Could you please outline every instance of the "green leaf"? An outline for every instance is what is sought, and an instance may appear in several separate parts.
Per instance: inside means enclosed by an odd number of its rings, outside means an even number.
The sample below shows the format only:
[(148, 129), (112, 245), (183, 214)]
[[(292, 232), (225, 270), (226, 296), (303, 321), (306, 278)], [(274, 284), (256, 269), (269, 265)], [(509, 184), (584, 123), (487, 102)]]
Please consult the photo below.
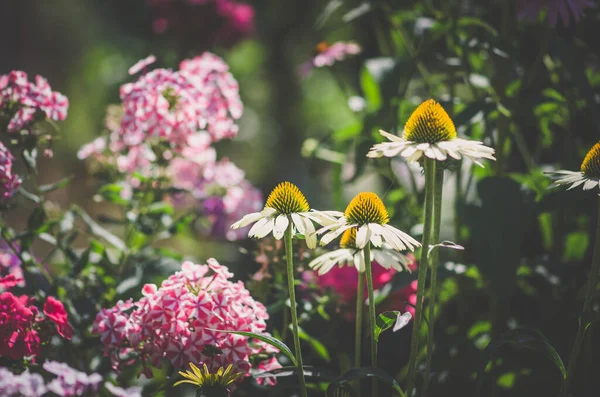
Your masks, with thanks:
[(375, 333), (375, 340), (379, 342), (379, 337), (381, 333), (393, 327), (394, 324), (397, 319), (398, 315), (400, 315), (400, 311), (387, 311), (378, 315), (376, 320)]
[(62, 188), (68, 185), (69, 183), (73, 178), (72, 176), (68, 176), (54, 183), (50, 184), (41, 185), (39, 188), (39, 192), (46, 193), (51, 192)]
[(536, 330), (524, 328), (518, 328), (502, 334), (497, 340), (492, 340), (483, 352), (483, 356), (479, 368), (477, 375), (477, 387), (476, 396), (480, 396), (482, 389), (485, 371), (488, 364), (491, 361), (497, 356), (500, 349), (505, 345), (509, 345), (539, 352), (549, 359), (561, 372), (563, 379), (566, 377), (566, 370), (563, 361), (551, 343), (546, 339), (542, 333)]
[(333, 391), (338, 387), (346, 384), (356, 379), (370, 378), (374, 378), (388, 384), (403, 397), (407, 397), (406, 396), (395, 379), (381, 368), (366, 367), (352, 369), (346, 372), (339, 377), (333, 380), (328, 386), (326, 395), (329, 397), (333, 397)]
[(84, 210), (79, 207), (74, 207), (73, 211), (79, 215), (80, 217), (88, 227), (89, 232), (103, 239), (109, 243), (116, 248), (124, 252), (128, 250), (124, 242), (116, 236), (105, 229), (93, 220)]
[(121, 194), (124, 187), (120, 185), (116, 184), (108, 184), (102, 186), (97, 193), (109, 202), (122, 205), (126, 205), (129, 201), (123, 198)]
[[(326, 368), (322, 368), (310, 366), (303, 366), (303, 372), (306, 377), (320, 379), (324, 381), (330, 381), (336, 377), (336, 374)], [(298, 368), (294, 366), (287, 366), (268, 371), (261, 372), (254, 375), (254, 378), (276, 377), (280, 378), (294, 376), (298, 373)]]
[(299, 338), (309, 343), (311, 347), (319, 357), (328, 362), (330, 362), (331, 358), (329, 353), (327, 349), (319, 340), (314, 337), (310, 336), (306, 331), (299, 327), (298, 332)]
[(298, 365), (296, 359), (294, 355), (287, 345), (281, 341), (269, 335), (250, 332), (238, 331), (233, 331), (212, 329), (206, 328), (212, 331), (221, 332), (239, 335), (244, 336), (251, 338), (257, 339), (270, 345), (276, 348), (289, 359), (294, 365)]

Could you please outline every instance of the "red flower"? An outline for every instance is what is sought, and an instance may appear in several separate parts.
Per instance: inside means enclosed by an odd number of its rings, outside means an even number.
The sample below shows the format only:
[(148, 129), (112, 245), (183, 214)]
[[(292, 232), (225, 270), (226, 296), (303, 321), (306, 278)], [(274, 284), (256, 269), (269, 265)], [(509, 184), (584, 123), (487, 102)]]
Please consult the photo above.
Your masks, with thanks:
[(45, 304), (43, 309), (44, 313), (49, 319), (55, 323), (57, 328), (57, 332), (63, 337), (70, 340), (73, 333), (73, 329), (68, 322), (68, 316), (63, 304), (58, 300), (51, 296), (49, 296)]

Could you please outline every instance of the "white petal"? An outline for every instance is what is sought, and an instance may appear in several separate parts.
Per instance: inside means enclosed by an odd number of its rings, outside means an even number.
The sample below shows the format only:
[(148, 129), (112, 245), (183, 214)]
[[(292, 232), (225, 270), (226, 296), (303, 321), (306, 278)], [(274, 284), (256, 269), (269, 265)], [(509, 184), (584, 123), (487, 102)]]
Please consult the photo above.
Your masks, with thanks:
[(232, 224), (231, 227), (233, 229), (244, 227), (259, 220), (259, 219), (263, 218), (263, 216), (261, 212), (254, 212), (256, 213), (251, 213), (243, 216), (240, 220)]
[(252, 237), (261, 238), (265, 236), (271, 232), (274, 225), (274, 218), (263, 218), (254, 224), (250, 230), (247, 236)]
[(313, 224), (311, 219), (307, 218), (301, 217), (301, 221), (305, 222), (304, 223), (306, 234), (305, 232), (305, 237), (306, 243), (309, 249), (313, 249), (317, 246), (317, 241), (314, 224)]
[(283, 214), (281, 215), (280, 215), (276, 218), (275, 225), (273, 229), (273, 235), (275, 239), (280, 240), (283, 236), (287, 228), (288, 228), (289, 222), (288, 216)]
[(360, 249), (362, 249), (365, 247), (371, 236), (371, 232), (369, 226), (367, 225), (363, 225), (358, 228), (356, 236), (356, 247)]
[(583, 190), (590, 190), (597, 186), (599, 181), (590, 179), (586, 181), (583, 186)]
[(277, 210), (273, 208), (267, 207), (266, 207), (260, 212), (266, 217), (270, 217), (276, 214), (277, 212)]
[(300, 234), (306, 235), (306, 229), (301, 217), (298, 213), (292, 213), (291, 215), (292, 221), (294, 225)]
[(444, 150), (440, 148), (435, 145), (432, 145), (432, 149), (435, 155), (436, 160), (441, 161), (443, 161), (447, 159), (447, 156)]
[(421, 151), (426, 151), (428, 148), (429, 150), (430, 144), (428, 143), (421, 143), (417, 145), (416, 148)]
[(382, 130), (379, 130), (379, 133), (383, 136), (387, 138), (391, 141), (396, 142), (401, 142), (405, 140), (402, 137), (395, 135), (392, 134)]
[(392, 233), (396, 236), (405, 244), (406, 244), (411, 251), (416, 247), (418, 247), (422, 245), (416, 240), (412, 237), (406, 233), (405, 233), (400, 230), (388, 225), (383, 225), (382, 227), (386, 230)]
[(364, 272), (366, 268), (365, 267), (364, 255), (362, 250), (358, 250), (354, 255), (354, 265), (358, 272)]
[(406, 326), (410, 321), (412, 318), (412, 316), (410, 312), (406, 312), (401, 315), (398, 316), (396, 321), (392, 329), (393, 332), (395, 332)]
[(321, 245), (325, 245), (329, 243), (335, 239), (339, 236), (346, 230), (352, 227), (357, 226), (355, 225), (346, 225), (342, 227), (341, 227), (322, 236), (320, 241)]
[(375, 224), (369, 224), (369, 228), (371, 232), (371, 235), (370, 240), (374, 247), (380, 247), (383, 243), (381, 233), (379, 229), (375, 227), (375, 228), (371, 227), (371, 225), (379, 226), (381, 225)]

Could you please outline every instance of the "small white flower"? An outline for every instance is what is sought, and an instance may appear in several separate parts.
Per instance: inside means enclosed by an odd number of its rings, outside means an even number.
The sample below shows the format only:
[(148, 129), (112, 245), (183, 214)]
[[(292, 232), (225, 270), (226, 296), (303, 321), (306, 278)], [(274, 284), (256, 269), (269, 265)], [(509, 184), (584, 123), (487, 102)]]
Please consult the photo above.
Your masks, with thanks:
[(555, 179), (554, 183), (549, 187), (568, 186), (567, 191), (580, 186), (585, 191), (594, 189), (600, 187), (600, 141), (592, 147), (586, 155), (578, 172), (573, 171), (561, 170), (548, 173), (551, 178)]
[(382, 247), (384, 243), (388, 244), (390, 248), (396, 251), (413, 250), (421, 244), (409, 235), (387, 224), (389, 220), (389, 216), (385, 207), (381, 199), (375, 194), (370, 192), (364, 193), (358, 194), (349, 204), (344, 214), (335, 221), (328, 224), (317, 231), (317, 234), (323, 234), (321, 241), (322, 246), (332, 241), (346, 231), (351, 229), (356, 228), (356, 236), (355, 240), (356, 248), (363, 249), (369, 242), (375, 247)]
[(409, 325), (408, 324), (412, 318), (412, 314), (410, 312), (406, 312), (400, 315), (398, 315), (395, 323), (392, 329), (393, 333), (401, 329), (407, 325)]
[(281, 239), (291, 222), (293, 226), (293, 232), (304, 234), (308, 248), (316, 248), (316, 235), (313, 220), (326, 225), (333, 223), (337, 218), (338, 212), (310, 210), (307, 200), (299, 189), (294, 185), (288, 182), (282, 182), (270, 194), (262, 211), (245, 215), (242, 219), (231, 225), (233, 229), (244, 227), (254, 223), (248, 233), (248, 237), (262, 238), (272, 233), (277, 240)]
[(454, 124), (440, 104), (431, 99), (422, 103), (413, 113), (407, 122), (402, 137), (380, 130), (380, 133), (391, 141), (373, 145), (367, 156), (373, 158), (402, 156), (410, 163), (420, 160), (423, 156), (440, 161), (445, 161), (449, 157), (459, 160), (464, 156), (483, 168), (483, 164), (478, 160), (484, 158), (494, 160), (494, 149), (486, 146), (481, 142), (458, 138)]

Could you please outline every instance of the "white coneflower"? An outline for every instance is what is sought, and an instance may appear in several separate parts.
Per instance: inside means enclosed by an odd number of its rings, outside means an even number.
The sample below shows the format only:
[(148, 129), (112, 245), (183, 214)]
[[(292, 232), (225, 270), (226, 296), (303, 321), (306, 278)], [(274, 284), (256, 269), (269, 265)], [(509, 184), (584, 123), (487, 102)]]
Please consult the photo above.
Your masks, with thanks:
[(582, 163), (579, 171), (573, 171), (561, 170), (549, 173), (550, 176), (556, 179), (551, 187), (570, 185), (567, 190), (568, 190), (581, 186), (583, 190), (591, 190), (600, 186), (600, 141), (592, 147), (586, 155)]
[(381, 134), (391, 141), (375, 144), (367, 155), (373, 158), (402, 156), (410, 163), (418, 160), (425, 156), (434, 160), (443, 161), (451, 157), (459, 161), (462, 157), (467, 157), (480, 166), (484, 167), (479, 160), (483, 158), (494, 160), (494, 149), (486, 146), (479, 142), (457, 137), (455, 125), (441, 105), (431, 98), (419, 105), (407, 121), (402, 136), (397, 136), (381, 130)]
[[(311, 261), (308, 266), (314, 270), (320, 275), (327, 273), (336, 265), (342, 266), (346, 265), (353, 266), (360, 272), (365, 272), (365, 263), (363, 251), (356, 246), (356, 228), (352, 228), (345, 231), (342, 235), (340, 242), (341, 248), (322, 255)], [(392, 249), (386, 243), (380, 248), (371, 250), (370, 254), (372, 262), (376, 262), (384, 268), (388, 269), (392, 268), (399, 272), (406, 270), (410, 272), (408, 265), (412, 262), (409, 257)]]
[(317, 231), (317, 234), (324, 234), (320, 241), (324, 245), (332, 241), (346, 231), (353, 228), (357, 228), (355, 242), (357, 249), (363, 249), (369, 241), (376, 247), (381, 247), (385, 242), (393, 249), (397, 251), (412, 250), (421, 244), (409, 235), (387, 224), (389, 221), (389, 215), (382, 201), (375, 193), (369, 192), (364, 192), (358, 194), (349, 204), (344, 214), (334, 221), (330, 221), (328, 225)]
[(271, 233), (278, 240), (282, 238), (286, 229), (291, 222), (295, 230), (304, 235), (308, 248), (316, 248), (316, 242), (315, 228), (311, 220), (327, 225), (335, 221), (334, 215), (339, 214), (334, 212), (323, 212), (311, 210), (305, 197), (301, 191), (293, 184), (289, 182), (282, 182), (274, 188), (267, 199), (264, 209), (259, 212), (247, 214), (240, 220), (231, 225), (231, 228), (240, 228), (255, 223), (248, 233), (248, 237), (262, 238)]

